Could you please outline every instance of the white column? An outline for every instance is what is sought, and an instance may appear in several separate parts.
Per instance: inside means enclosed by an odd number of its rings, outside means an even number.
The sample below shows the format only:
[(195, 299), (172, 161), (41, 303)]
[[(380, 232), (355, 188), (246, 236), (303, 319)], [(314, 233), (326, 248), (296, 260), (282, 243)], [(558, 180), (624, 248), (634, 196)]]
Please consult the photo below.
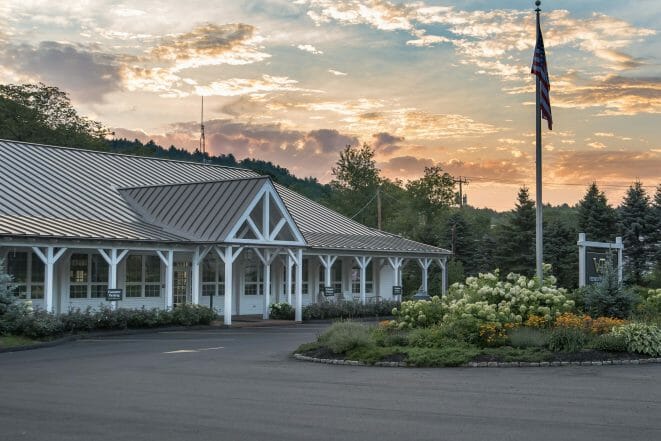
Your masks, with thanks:
[[(128, 252), (128, 250), (124, 250), (119, 253), (117, 248), (111, 248), (108, 253), (103, 249), (98, 249), (99, 252), (109, 266), (108, 277), (108, 289), (115, 289), (117, 286), (117, 266), (126, 255)], [(119, 306), (117, 301), (112, 301), (112, 308), (115, 309)]]
[(54, 304), (53, 299), (54, 295), (54, 291), (53, 287), (54, 283), (54, 265), (59, 259), (66, 252), (67, 248), (60, 248), (56, 253), (53, 246), (48, 246), (43, 251), (38, 247), (31, 247), (35, 253), (45, 265), (44, 286), (44, 307), (47, 312), (52, 313), (54, 312)]
[(360, 299), (362, 304), (366, 304), (366, 269), (369, 264), (371, 260), (371, 257), (360, 256), (362, 257), (355, 257), (356, 262), (359, 266), (360, 272)]
[(286, 264), (285, 262), (286, 268), (286, 288), (287, 302), (290, 306), (292, 303), (292, 273), (293, 261), (290, 255), (287, 255)]
[(166, 256), (160, 251), (156, 251), (158, 256), (162, 261), (166, 267), (165, 293), (166, 305), (166, 309), (169, 310), (173, 308), (173, 269), (174, 263), (173, 258), (174, 250), (168, 250)]
[(442, 275), (442, 295), (445, 295), (447, 293), (448, 285), (447, 263), (447, 257), (443, 257), (445, 258), (438, 259), (439, 266), (441, 267)]
[(428, 295), (428, 270), (432, 262), (431, 258), (424, 258), (418, 258), (418, 262), (421, 267), (422, 273), (421, 272), (422, 280), (422, 291)]
[(388, 262), (393, 270), (393, 286), (401, 286), (401, 270), (400, 270), (404, 260), (402, 257), (392, 257), (394, 258), (387, 257)]
[(199, 304), (200, 286), (200, 265), (201, 261), (200, 257), (201, 253), (200, 251), (200, 247), (196, 247), (192, 257), (191, 274), (191, 284), (192, 304), (197, 305)]
[[(324, 287), (332, 287), (332, 267), (336, 260), (338, 256), (325, 255), (327, 256), (318, 256), (321, 263), (324, 268)], [(325, 297), (325, 288), (323, 294)]]
[(579, 233), (578, 248), (579, 246), (579, 287), (584, 287), (586, 284), (586, 248), (583, 243), (586, 241), (586, 233)]
[(232, 322), (232, 309), (233, 287), (233, 264), (234, 258), (233, 251), (231, 246), (226, 246), (224, 255), (225, 273), (225, 284), (224, 307), (224, 326), (231, 326)]
[(303, 266), (303, 250), (299, 248), (296, 252), (296, 293), (295, 316), (295, 322), (302, 322), (302, 290), (303, 276), (302, 272)]
[(616, 244), (618, 247), (618, 252), (617, 250), (618, 255), (617, 274), (619, 283), (622, 283), (623, 279), (623, 246), (622, 237), (616, 237)]
[(264, 255), (265, 262), (263, 263), (264, 267), (264, 280), (263, 284), (264, 288), (264, 300), (263, 319), (265, 320), (269, 319), (269, 315), (271, 283), (271, 256), (269, 250), (265, 250)]

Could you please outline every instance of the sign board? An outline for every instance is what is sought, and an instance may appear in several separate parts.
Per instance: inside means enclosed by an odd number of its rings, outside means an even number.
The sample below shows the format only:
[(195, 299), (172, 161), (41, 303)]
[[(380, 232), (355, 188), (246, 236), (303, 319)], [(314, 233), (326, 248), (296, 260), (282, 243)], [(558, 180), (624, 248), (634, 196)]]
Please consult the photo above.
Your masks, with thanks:
[(123, 296), (123, 290), (121, 289), (107, 289), (106, 297), (106, 301), (121, 301)]
[(402, 294), (402, 287), (400, 286), (393, 286), (392, 291), (393, 296), (401, 296)]
[(601, 251), (597, 252), (589, 251), (586, 252), (586, 280), (587, 284), (599, 284), (603, 279), (603, 274), (606, 267), (609, 263), (615, 271), (618, 265), (617, 259), (617, 252), (613, 251)]
[(324, 296), (328, 297), (336, 295), (335, 294), (335, 290), (333, 286), (325, 286), (324, 289)]

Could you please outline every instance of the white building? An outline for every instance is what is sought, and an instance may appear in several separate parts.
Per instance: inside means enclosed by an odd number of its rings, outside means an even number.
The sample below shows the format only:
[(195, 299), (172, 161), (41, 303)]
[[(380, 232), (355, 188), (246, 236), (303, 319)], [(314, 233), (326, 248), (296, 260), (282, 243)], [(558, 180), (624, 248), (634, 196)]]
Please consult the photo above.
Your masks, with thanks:
[(286, 301), (294, 305), (298, 322), (302, 317), (302, 305), (322, 300), (351, 299), (366, 302), (393, 298), (393, 287), (401, 286), (401, 267), (409, 258), (419, 262), (423, 276), (422, 290), (426, 290), (428, 268), (433, 262), (442, 266), (444, 277), (448, 251), (366, 227), (249, 170), (194, 163), (0, 140), (0, 256), (5, 258), (23, 299), (31, 299), (34, 305), (56, 313), (105, 304), (108, 287), (122, 289), (122, 300), (111, 303), (122, 308), (172, 308), (184, 303), (209, 305), (212, 294), (214, 307), (230, 325), (232, 315), (261, 314), (267, 319), (269, 303)]

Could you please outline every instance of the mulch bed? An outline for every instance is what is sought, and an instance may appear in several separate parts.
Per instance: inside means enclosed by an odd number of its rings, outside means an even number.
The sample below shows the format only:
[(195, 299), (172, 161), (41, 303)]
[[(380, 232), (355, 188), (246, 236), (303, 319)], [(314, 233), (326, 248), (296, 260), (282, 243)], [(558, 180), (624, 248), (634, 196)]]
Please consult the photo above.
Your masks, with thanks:
[[(551, 357), (543, 361), (554, 362), (554, 361), (563, 362), (580, 361), (578, 362), (589, 361), (618, 360), (631, 360), (645, 358), (644, 355), (626, 352), (607, 352), (595, 350), (582, 350), (582, 351), (570, 353), (571, 352), (563, 352), (551, 353)], [(497, 356), (484, 354), (480, 354), (471, 361), (477, 362), (505, 362), (510, 360)]]

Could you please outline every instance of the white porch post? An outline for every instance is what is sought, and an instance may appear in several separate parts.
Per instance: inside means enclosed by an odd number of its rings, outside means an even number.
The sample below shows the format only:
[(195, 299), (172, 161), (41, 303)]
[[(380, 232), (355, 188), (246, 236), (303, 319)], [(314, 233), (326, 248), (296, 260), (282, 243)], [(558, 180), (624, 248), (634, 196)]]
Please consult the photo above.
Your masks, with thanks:
[(618, 246), (618, 264), (617, 268), (618, 280), (619, 283), (622, 283), (623, 279), (623, 246), (622, 237), (616, 237), (616, 243)]
[(417, 259), (422, 271), (422, 291), (427, 294), (428, 292), (428, 269), (433, 261), (431, 259), (424, 257), (426, 258), (421, 258)]
[[(318, 256), (321, 263), (324, 267), (324, 288), (332, 286), (332, 267), (336, 260), (338, 256), (325, 255), (327, 256)], [(321, 294), (325, 295), (325, 291)]]
[(400, 257), (393, 257), (395, 258), (388, 257), (387, 259), (389, 263), (393, 270), (393, 274), (394, 286), (401, 286), (401, 272), (400, 270), (404, 260), (404, 258)]
[(296, 266), (296, 271), (295, 280), (296, 288), (295, 317), (295, 321), (300, 323), (302, 320), (302, 283), (303, 277), (302, 273), (303, 261), (303, 250), (299, 248), (296, 252), (295, 256), (292, 256), (295, 262)]
[(437, 261), (441, 269), (442, 273), (442, 295), (446, 295), (448, 286), (447, 264), (447, 257), (442, 257), (444, 258), (438, 258)]
[(579, 238), (578, 242), (579, 250), (579, 288), (586, 286), (586, 248), (584, 244), (583, 244), (586, 240), (586, 233), (579, 233)]
[(366, 304), (366, 268), (369, 264), (372, 258), (370, 257), (363, 256), (359, 257), (354, 257), (359, 266), (360, 272), (360, 299), (362, 304)]
[(35, 253), (45, 265), (44, 286), (44, 302), (45, 310), (50, 313), (54, 312), (53, 294), (54, 276), (54, 265), (59, 259), (66, 252), (67, 248), (60, 248), (55, 254), (54, 247), (50, 246), (42, 250), (38, 247), (31, 247)]
[(209, 247), (202, 249), (198, 245), (194, 251), (192, 258), (191, 275), (191, 281), (192, 287), (191, 291), (192, 297), (192, 304), (198, 305), (200, 296), (200, 266), (202, 262), (213, 247)]
[(286, 288), (287, 302), (290, 306), (292, 303), (292, 268), (294, 263), (290, 255), (288, 255), (285, 263), (286, 267)]
[(224, 326), (231, 326), (232, 322), (232, 308), (233, 286), (233, 263), (244, 248), (240, 247), (234, 252), (232, 245), (226, 246), (224, 251), (221, 251), (220, 247), (216, 247), (216, 252), (219, 258), (224, 262), (225, 268), (225, 284), (224, 307)]
[(173, 305), (173, 277), (174, 263), (173, 259), (174, 251), (169, 249), (166, 256), (161, 251), (157, 251), (157, 254), (162, 261), (166, 267), (165, 293), (166, 301), (166, 309), (168, 310), (172, 309)]
[[(129, 250), (123, 250), (118, 255), (118, 249), (112, 247), (107, 254), (106, 251), (107, 250), (99, 248), (98, 250), (100, 254), (104, 259), (109, 266), (108, 277), (108, 288), (113, 289), (117, 287), (117, 266), (121, 261), (125, 257)], [(112, 308), (116, 309), (118, 305), (118, 301), (112, 301)]]

